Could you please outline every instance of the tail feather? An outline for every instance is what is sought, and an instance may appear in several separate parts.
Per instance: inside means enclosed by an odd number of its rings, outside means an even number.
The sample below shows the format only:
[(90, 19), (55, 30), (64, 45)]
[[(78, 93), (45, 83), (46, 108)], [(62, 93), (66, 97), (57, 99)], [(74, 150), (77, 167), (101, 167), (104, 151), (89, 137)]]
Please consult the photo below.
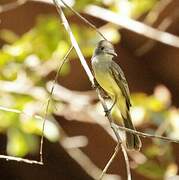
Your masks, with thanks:
[[(131, 133), (126, 131), (126, 144), (127, 148), (133, 150), (131, 149), (137, 150), (139, 151), (142, 145), (141, 141), (138, 135)], [(132, 122), (131, 117), (129, 112), (127, 110), (127, 116), (126, 118), (122, 116), (123, 117), (124, 125), (125, 127), (130, 129), (135, 130), (135, 128)]]

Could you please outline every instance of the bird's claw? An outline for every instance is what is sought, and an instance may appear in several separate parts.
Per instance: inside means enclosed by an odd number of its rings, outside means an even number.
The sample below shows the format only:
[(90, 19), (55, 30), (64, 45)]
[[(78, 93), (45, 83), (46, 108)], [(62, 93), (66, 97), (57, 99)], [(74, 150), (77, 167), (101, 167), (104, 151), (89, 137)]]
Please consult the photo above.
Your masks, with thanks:
[(106, 118), (111, 112), (112, 108), (104, 110)]
[(115, 98), (115, 100), (111, 107), (109, 109), (105, 110), (104, 109), (105, 115), (106, 116), (108, 116), (111, 112), (115, 104), (116, 104), (117, 98)]

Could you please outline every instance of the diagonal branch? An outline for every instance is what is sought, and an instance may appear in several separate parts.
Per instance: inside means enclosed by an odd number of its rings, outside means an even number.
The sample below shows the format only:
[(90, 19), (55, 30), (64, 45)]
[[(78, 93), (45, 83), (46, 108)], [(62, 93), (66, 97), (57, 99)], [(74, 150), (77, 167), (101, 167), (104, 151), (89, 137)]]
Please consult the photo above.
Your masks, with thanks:
[(99, 180), (102, 180), (104, 176), (107, 171), (107, 170), (110, 166), (114, 159), (117, 155), (117, 154), (119, 151), (119, 143), (118, 143), (113, 154), (108, 162), (102, 172), (100, 176)]
[[(71, 42), (72, 43), (75, 50), (79, 57), (79, 59), (90, 81), (93, 87), (94, 85), (95, 87), (94, 78), (89, 67), (88, 66), (84, 57), (82, 53), (74, 36), (72, 32), (68, 22), (61, 8), (56, 0), (53, 0), (54, 3), (57, 9), (65, 28), (69, 35)], [(112, 124), (113, 121), (110, 114), (109, 112), (107, 115), (107, 117), (111, 125), (111, 127), (115, 134), (119, 144), (120, 144), (122, 148), (122, 152), (124, 153), (125, 161), (129, 160), (128, 159), (127, 157), (126, 159), (127, 153), (122, 143), (121, 144), (121, 139), (118, 132), (117, 131), (117, 130), (114, 125), (113, 127)], [(104, 99), (103, 98), (101, 94), (99, 89), (97, 88), (96, 87), (96, 91), (98, 95), (105, 112), (109, 111), (108, 110), (107, 106)], [(127, 175), (128, 180), (131, 180), (131, 174), (129, 173), (128, 172), (130, 172), (129, 162), (126, 162), (127, 169)]]
[(77, 54), (78, 54), (80, 61), (89, 79), (92, 84), (94, 84), (94, 79), (92, 74), (90, 70), (82, 53), (77, 42), (76, 42), (75, 38), (73, 34), (66, 18), (60, 6), (57, 1), (58, 0), (53, 0), (54, 3), (60, 16), (65, 28), (69, 35), (71, 42), (73, 45), (74, 49), (75, 49)]
[(61, 1), (65, 6), (66, 7), (71, 11), (83, 21), (97, 32), (103, 39), (108, 40), (106, 38), (99, 30), (95, 25), (82, 16), (80, 15), (81, 14), (76, 11), (66, 3), (62, 0)]

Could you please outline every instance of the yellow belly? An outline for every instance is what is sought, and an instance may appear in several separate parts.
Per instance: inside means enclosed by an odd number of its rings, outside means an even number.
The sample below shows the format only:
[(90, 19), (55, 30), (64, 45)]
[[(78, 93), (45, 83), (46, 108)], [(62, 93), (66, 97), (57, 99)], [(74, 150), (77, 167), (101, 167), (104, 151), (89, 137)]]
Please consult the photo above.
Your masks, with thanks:
[(126, 102), (125, 98), (122, 93), (121, 90), (114, 79), (112, 77), (110, 73), (105, 73), (105, 74), (100, 71), (101, 72), (98, 72), (95, 76), (97, 81), (102, 88), (106, 91), (113, 101), (114, 101), (116, 97), (117, 99), (117, 100), (116, 104), (120, 111), (123, 116), (125, 116), (126, 112)]
[(95, 77), (100, 86), (104, 89), (114, 102), (115, 98), (117, 98), (117, 100), (116, 104), (119, 109), (122, 115), (123, 113), (124, 117), (126, 113), (126, 102), (125, 98), (122, 93), (120, 88), (113, 77), (110, 72), (110, 65), (109, 57), (105, 55), (106, 56), (103, 55), (96, 57), (93, 58), (92, 63), (93, 70), (95, 74)]
[(104, 72), (106, 73), (101, 72), (97, 72), (96, 75), (96, 79), (99, 84), (109, 95), (113, 96), (120, 95), (120, 89), (118, 85), (117, 85), (115, 81), (111, 76), (111, 74)]

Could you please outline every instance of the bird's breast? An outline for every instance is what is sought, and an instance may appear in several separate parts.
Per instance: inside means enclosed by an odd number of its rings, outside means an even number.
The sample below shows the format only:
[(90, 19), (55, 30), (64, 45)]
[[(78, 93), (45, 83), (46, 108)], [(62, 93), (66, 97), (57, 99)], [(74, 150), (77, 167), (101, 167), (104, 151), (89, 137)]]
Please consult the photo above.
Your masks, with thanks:
[(95, 76), (96, 79), (100, 86), (108, 93), (113, 96), (114, 95), (119, 91), (119, 88), (111, 74), (110, 69), (110, 60), (106, 61), (105, 60), (105, 59), (96, 58), (92, 60), (92, 66)]

